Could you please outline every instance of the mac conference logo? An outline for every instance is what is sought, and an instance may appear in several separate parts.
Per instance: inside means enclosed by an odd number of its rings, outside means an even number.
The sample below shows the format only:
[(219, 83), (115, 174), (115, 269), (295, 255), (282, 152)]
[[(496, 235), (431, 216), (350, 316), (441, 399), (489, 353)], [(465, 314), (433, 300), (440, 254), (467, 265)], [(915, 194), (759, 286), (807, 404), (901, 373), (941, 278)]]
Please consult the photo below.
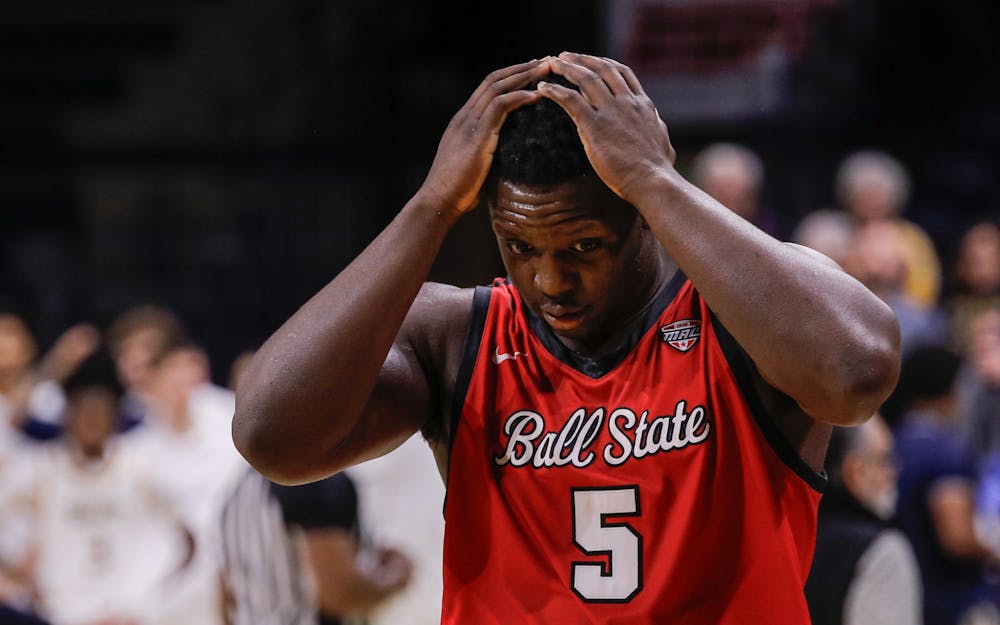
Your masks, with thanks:
[(692, 319), (686, 319), (677, 321), (661, 327), (660, 329), (664, 342), (681, 352), (687, 352), (698, 342), (701, 332), (701, 324), (700, 320)]

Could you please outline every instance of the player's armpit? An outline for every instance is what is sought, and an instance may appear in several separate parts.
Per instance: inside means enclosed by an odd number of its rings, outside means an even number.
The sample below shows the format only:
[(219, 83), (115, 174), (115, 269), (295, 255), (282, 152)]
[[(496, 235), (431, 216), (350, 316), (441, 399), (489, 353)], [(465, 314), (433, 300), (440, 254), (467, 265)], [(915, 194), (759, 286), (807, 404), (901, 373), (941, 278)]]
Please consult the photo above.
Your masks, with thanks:
[[(740, 359), (738, 364), (746, 373), (746, 384), (741, 384), (741, 389), (744, 394), (752, 394), (751, 405), (759, 403), (763, 413), (758, 415), (758, 419), (768, 419), (773, 426), (773, 433), (780, 437), (781, 441), (771, 441), (772, 445), (787, 445), (812, 473), (823, 476), (827, 449), (832, 429), (830, 425), (812, 418), (799, 406), (795, 400), (779, 390), (764, 377), (748, 354), (741, 350), (734, 357)], [(805, 472), (806, 467), (799, 467)]]

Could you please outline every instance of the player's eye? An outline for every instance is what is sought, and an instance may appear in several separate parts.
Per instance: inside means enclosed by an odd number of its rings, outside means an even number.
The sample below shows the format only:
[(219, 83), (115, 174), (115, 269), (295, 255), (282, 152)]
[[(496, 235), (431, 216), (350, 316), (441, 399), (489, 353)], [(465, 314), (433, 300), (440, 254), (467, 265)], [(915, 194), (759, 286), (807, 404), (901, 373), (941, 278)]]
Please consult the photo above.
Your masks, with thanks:
[(508, 240), (505, 242), (509, 251), (514, 254), (526, 254), (531, 252), (534, 248), (522, 241), (516, 240)]
[(584, 239), (573, 243), (570, 247), (571, 250), (577, 253), (584, 254), (592, 252), (598, 249), (601, 245), (601, 241), (598, 239)]

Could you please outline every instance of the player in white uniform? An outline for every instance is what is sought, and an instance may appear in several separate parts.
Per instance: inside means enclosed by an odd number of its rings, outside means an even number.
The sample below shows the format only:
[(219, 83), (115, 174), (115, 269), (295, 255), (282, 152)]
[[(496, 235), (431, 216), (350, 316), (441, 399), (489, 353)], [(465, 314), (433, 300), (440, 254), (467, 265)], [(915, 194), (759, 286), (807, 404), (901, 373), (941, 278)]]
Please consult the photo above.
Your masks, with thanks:
[(236, 404), (232, 391), (210, 384), (207, 358), (202, 349), (192, 343), (182, 343), (167, 348), (151, 365), (147, 399), (150, 411), (144, 425), (128, 435), (143, 454), (164, 469), (155, 472), (156, 489), (168, 498), (171, 506), (194, 535), (197, 548), (190, 566), (169, 587), (154, 625), (221, 625), (218, 579), (220, 572), (218, 537), (221, 511), (226, 499), (249, 466), (236, 450), (231, 437), (231, 421)]
[(34, 577), (43, 613), (56, 625), (90, 625), (94, 623), (146, 624), (157, 608), (163, 583), (190, 558), (190, 551), (179, 547), (190, 543), (190, 536), (169, 520), (173, 517), (154, 488), (147, 461), (122, 439), (115, 437), (119, 398), (108, 361), (105, 377), (96, 365), (86, 368), (67, 384), (68, 404), (66, 438), (36, 453), (32, 497), (34, 541)]

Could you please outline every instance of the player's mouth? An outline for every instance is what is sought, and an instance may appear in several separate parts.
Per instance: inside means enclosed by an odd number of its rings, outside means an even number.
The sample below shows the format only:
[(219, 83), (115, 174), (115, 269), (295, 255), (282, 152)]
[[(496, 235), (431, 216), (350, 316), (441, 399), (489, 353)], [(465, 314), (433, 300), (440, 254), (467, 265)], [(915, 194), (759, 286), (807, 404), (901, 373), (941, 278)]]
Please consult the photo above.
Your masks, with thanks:
[(556, 306), (542, 308), (542, 315), (547, 324), (556, 332), (565, 332), (574, 330), (581, 326), (585, 318), (586, 307), (580, 306), (576, 307)]

